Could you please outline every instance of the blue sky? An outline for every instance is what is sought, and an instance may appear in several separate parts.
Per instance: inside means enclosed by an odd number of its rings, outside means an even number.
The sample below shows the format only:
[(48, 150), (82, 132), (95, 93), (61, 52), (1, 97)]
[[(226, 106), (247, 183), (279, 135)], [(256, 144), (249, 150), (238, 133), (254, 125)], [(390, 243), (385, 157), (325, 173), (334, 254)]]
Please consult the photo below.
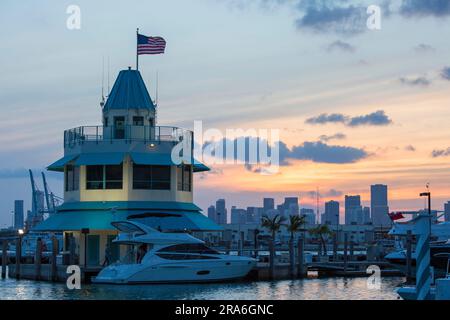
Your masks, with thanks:
[[(29, 185), (24, 168), (33, 168), (37, 172), (61, 156), (63, 131), (69, 128), (100, 123), (102, 59), (109, 57), (111, 87), (118, 71), (135, 64), (135, 31), (138, 26), (143, 34), (163, 36), (168, 42), (166, 55), (141, 57), (140, 69), (150, 91), (154, 97), (156, 72), (159, 73), (159, 124), (192, 127), (194, 120), (203, 120), (205, 126), (223, 128), (271, 127), (282, 129), (281, 140), (292, 150), (293, 164), (285, 168), (280, 177), (268, 181), (242, 168), (224, 168), (197, 180), (196, 202), (204, 208), (218, 197), (224, 197), (241, 206), (259, 203), (263, 194), (271, 194), (279, 199), (284, 195), (303, 195), (320, 185), (326, 190), (335, 188), (344, 193), (364, 193), (370, 181), (392, 184), (394, 205), (400, 208), (414, 208), (418, 203), (406, 195), (429, 180), (438, 190), (440, 206), (450, 194), (450, 186), (446, 183), (448, 154), (442, 151), (450, 147), (450, 135), (446, 127), (449, 81), (442, 74), (450, 64), (450, 5), (448, 1), (396, 0), (388, 8), (385, 1), (240, 0), (152, 1), (3, 1), (0, 5), (0, 106), (2, 114), (0, 121), (0, 227), (9, 222), (14, 199), (25, 199), (27, 208), (30, 204)], [(325, 152), (331, 150), (365, 152), (356, 165), (350, 163), (331, 168), (321, 164)], [(373, 2), (383, 7), (382, 30), (370, 31), (365, 28), (365, 8)], [(357, 129), (346, 122), (307, 123), (307, 119), (324, 115), (339, 114), (349, 119), (367, 119)], [(72, 3), (81, 7), (81, 30), (66, 29), (66, 7)], [(381, 110), (392, 122), (372, 124), (367, 117)], [(239, 175), (238, 170), (244, 171), (241, 190), (220, 171)], [(61, 179), (51, 173), (50, 183), (54, 193), (62, 193)], [(308, 177), (317, 169), (323, 174), (318, 181)], [(319, 137), (337, 135), (338, 139), (323, 141)], [(365, 174), (359, 185), (355, 183), (362, 170)], [(341, 175), (338, 182), (334, 178), (337, 169)], [(271, 185), (265, 191), (259, 185)]]

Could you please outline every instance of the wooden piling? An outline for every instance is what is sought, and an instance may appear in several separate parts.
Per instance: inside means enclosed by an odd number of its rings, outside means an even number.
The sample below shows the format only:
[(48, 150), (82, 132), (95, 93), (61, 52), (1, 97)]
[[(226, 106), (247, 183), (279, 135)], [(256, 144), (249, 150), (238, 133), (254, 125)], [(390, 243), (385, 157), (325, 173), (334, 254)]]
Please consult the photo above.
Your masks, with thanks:
[(41, 274), (42, 246), (42, 241), (39, 237), (36, 242), (35, 259), (35, 280), (40, 280), (41, 278)]
[(21, 259), (22, 253), (21, 255), (22, 247), (22, 238), (20, 235), (16, 240), (16, 258), (15, 275), (16, 279), (20, 279), (21, 271)]
[(304, 238), (302, 237), (301, 236), (298, 240), (298, 269), (297, 276), (298, 278), (302, 278), (305, 277), (306, 273), (304, 254)]
[(52, 238), (52, 249), (51, 268), (51, 278), (53, 282), (56, 282), (57, 280), (57, 257), (59, 250), (58, 246), (59, 244), (57, 239), (54, 235)]
[(8, 250), (8, 244), (7, 240), (3, 240), (2, 243), (2, 268), (1, 275), (2, 279), (5, 279), (6, 277), (6, 272), (8, 261), (7, 248)]
[(412, 231), (410, 230), (407, 231), (406, 248), (407, 253), (406, 256), (406, 278), (408, 283), (410, 283), (413, 281), (412, 272)]
[(348, 258), (348, 234), (346, 231), (344, 234), (344, 272), (348, 271), (347, 270)]
[(289, 253), (290, 273), (290, 277), (294, 278), (295, 276), (295, 257), (294, 244), (294, 240), (292, 237), (289, 241)]
[(270, 279), (274, 279), (275, 269), (275, 251), (274, 240), (271, 240), (269, 243), (269, 265)]
[(335, 261), (335, 263), (338, 259), (338, 244), (337, 233), (335, 233), (333, 239), (333, 261)]
[(350, 261), (353, 261), (354, 259), (354, 243), (353, 238), (350, 242)]

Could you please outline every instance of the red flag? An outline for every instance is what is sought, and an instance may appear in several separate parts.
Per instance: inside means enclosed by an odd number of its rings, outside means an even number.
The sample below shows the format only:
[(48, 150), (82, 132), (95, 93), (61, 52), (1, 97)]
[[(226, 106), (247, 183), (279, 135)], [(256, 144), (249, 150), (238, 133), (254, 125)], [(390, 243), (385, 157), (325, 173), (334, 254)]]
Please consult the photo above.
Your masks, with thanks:
[(391, 212), (393, 213), (389, 213), (389, 216), (392, 221), (394, 221), (399, 220), (404, 218), (403, 214), (400, 212)]

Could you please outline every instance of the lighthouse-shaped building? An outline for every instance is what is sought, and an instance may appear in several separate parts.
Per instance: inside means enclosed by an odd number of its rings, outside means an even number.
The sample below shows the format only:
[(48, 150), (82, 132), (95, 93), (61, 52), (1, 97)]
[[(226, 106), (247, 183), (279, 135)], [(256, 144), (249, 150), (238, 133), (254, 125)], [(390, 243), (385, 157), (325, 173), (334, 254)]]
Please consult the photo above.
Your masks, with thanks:
[(206, 166), (192, 159), (192, 150), (188, 161), (176, 164), (172, 159), (172, 149), (188, 137), (192, 139), (193, 133), (184, 129), (156, 125), (156, 107), (149, 94), (139, 71), (128, 69), (120, 72), (105, 104), (102, 103), (102, 126), (84, 126), (64, 131), (64, 156), (49, 166), (47, 170), (64, 172), (64, 204), (57, 208), (56, 213), (38, 225), (34, 230), (38, 231), (63, 232), (65, 250), (74, 245), (79, 265), (97, 266), (103, 263), (106, 247), (110, 246), (114, 260), (125, 254), (111, 242), (118, 234), (110, 222), (135, 219), (163, 232), (185, 232), (218, 231), (222, 229), (202, 214), (200, 208), (193, 203), (193, 173), (209, 170)]

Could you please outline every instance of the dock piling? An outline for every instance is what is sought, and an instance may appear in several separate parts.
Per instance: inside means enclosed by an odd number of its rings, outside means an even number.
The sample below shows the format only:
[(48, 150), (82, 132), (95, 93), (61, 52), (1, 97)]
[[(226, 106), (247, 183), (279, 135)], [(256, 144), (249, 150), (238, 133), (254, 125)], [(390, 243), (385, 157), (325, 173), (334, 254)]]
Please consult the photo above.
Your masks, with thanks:
[(301, 236), (298, 240), (298, 272), (297, 277), (299, 278), (303, 278), (306, 276), (306, 272), (304, 260), (304, 238), (302, 237)]
[(347, 270), (348, 258), (348, 234), (346, 231), (344, 234), (344, 272), (348, 271)]
[(408, 283), (410, 283), (413, 281), (412, 272), (412, 231), (410, 230), (407, 231), (406, 248), (407, 253), (406, 258), (406, 278)]
[(2, 279), (5, 279), (6, 277), (6, 270), (8, 262), (8, 254), (7, 256), (8, 242), (5, 240), (3, 240), (2, 243), (2, 268), (1, 275)]
[(35, 278), (36, 280), (40, 280), (41, 276), (41, 267), (42, 249), (42, 242), (41, 238), (38, 238), (36, 242), (35, 259)]
[(54, 235), (52, 238), (52, 250), (51, 269), (51, 278), (53, 282), (56, 282), (57, 280), (57, 257), (59, 250), (58, 246), (59, 244), (57, 239)]
[(15, 275), (16, 279), (20, 279), (21, 269), (21, 259), (22, 253), (21, 255), (22, 247), (22, 239), (20, 235), (16, 240), (16, 258)]
[(275, 268), (275, 253), (274, 240), (271, 240), (269, 243), (269, 265), (270, 279), (274, 280)]

